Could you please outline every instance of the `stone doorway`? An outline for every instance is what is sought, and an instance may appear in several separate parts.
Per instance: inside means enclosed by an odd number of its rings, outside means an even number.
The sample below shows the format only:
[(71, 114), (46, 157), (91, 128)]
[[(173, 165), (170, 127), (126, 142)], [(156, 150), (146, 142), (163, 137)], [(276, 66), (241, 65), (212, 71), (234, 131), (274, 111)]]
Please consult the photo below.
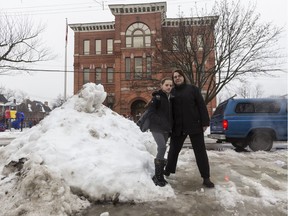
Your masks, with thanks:
[(133, 119), (135, 122), (139, 120), (140, 117), (145, 110), (146, 108), (145, 109), (146, 102), (142, 100), (138, 100), (134, 101), (131, 105), (131, 115), (133, 118)]

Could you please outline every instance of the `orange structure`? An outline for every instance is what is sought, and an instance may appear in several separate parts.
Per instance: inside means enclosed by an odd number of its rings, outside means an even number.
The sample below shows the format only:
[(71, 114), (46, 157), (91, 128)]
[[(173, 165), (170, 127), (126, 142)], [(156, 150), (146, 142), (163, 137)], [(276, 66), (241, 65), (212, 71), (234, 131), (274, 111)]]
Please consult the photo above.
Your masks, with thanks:
[[(127, 116), (132, 116), (136, 121), (139, 113), (143, 113), (145, 104), (151, 99), (151, 93), (159, 88), (159, 80), (165, 76), (171, 76), (171, 70), (161, 69), (161, 65), (156, 60), (157, 47), (161, 47), (165, 48), (161, 43), (163, 34), (167, 34), (171, 28), (176, 27), (179, 19), (175, 18), (166, 19), (167, 2), (158, 2), (154, 3), (124, 4), (109, 5), (110, 11), (115, 17), (115, 21), (107, 22), (89, 23), (69, 24), (69, 26), (74, 32), (74, 93), (77, 93), (86, 82), (102, 83), (107, 93), (106, 105), (113, 109), (118, 113)], [(216, 99), (207, 105), (210, 115), (216, 106)], [(215, 64), (211, 60), (208, 64)], [(213, 55), (211, 59), (215, 59)]]

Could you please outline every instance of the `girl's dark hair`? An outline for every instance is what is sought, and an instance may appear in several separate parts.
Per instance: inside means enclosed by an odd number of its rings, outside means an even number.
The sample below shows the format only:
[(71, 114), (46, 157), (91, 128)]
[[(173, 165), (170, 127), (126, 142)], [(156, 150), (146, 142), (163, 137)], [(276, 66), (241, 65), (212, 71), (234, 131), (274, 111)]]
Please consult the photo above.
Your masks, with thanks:
[(184, 84), (186, 84), (186, 76), (182, 70), (181, 69), (177, 69), (173, 71), (172, 74), (172, 80), (174, 85), (175, 85), (174, 78), (173, 78), (175, 73), (177, 72), (178, 73), (182, 76), (184, 77)]
[(172, 77), (163, 77), (165, 78), (161, 79), (160, 84), (163, 85), (164, 84), (166, 80), (171, 80), (172, 81), (174, 80), (170, 78)]

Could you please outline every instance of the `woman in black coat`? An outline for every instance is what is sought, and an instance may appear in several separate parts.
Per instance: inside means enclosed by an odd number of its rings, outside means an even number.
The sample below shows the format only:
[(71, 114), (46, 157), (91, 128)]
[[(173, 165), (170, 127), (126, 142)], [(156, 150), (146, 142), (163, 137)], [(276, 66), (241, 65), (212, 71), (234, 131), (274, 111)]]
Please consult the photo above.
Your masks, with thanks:
[(161, 80), (160, 86), (161, 88), (160, 90), (153, 92), (152, 96), (153, 96), (148, 108), (151, 113), (149, 118), (150, 122), (149, 128), (152, 134), (157, 145), (157, 153), (156, 157), (154, 161), (155, 165), (155, 174), (152, 179), (156, 185), (163, 187), (168, 183), (164, 178), (163, 174), (165, 163), (164, 157), (166, 150), (166, 144), (169, 137), (171, 133), (173, 124), (172, 119), (172, 106), (170, 102), (171, 97), (170, 92), (172, 88), (173, 82), (172, 84), (172, 79), (168, 77)]
[(187, 84), (184, 73), (180, 70), (177, 70), (172, 73), (172, 77), (173, 81), (175, 87), (171, 91), (174, 97), (172, 104), (173, 114), (173, 121), (174, 121), (170, 143), (170, 148), (168, 154), (168, 161), (165, 169), (164, 174), (168, 176), (176, 171), (177, 162), (179, 153), (188, 134), (191, 141), (195, 156), (197, 165), (201, 175), (203, 179), (203, 185), (210, 188), (214, 187), (214, 185), (210, 180), (210, 170), (209, 163), (204, 140), (204, 132), (209, 125), (209, 115), (204, 101), (199, 88), (193, 85)]

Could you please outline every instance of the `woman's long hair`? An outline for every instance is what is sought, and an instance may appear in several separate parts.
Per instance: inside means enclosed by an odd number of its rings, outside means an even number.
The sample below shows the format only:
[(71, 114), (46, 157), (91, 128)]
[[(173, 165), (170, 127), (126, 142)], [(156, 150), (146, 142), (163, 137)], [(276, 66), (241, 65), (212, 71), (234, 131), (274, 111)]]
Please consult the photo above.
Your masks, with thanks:
[(176, 85), (174, 81), (174, 77), (173, 79), (175, 73), (177, 72), (178, 73), (182, 76), (184, 77), (184, 84), (187, 84), (187, 78), (183, 71), (180, 69), (175, 69), (172, 73), (172, 80), (175, 87)]

